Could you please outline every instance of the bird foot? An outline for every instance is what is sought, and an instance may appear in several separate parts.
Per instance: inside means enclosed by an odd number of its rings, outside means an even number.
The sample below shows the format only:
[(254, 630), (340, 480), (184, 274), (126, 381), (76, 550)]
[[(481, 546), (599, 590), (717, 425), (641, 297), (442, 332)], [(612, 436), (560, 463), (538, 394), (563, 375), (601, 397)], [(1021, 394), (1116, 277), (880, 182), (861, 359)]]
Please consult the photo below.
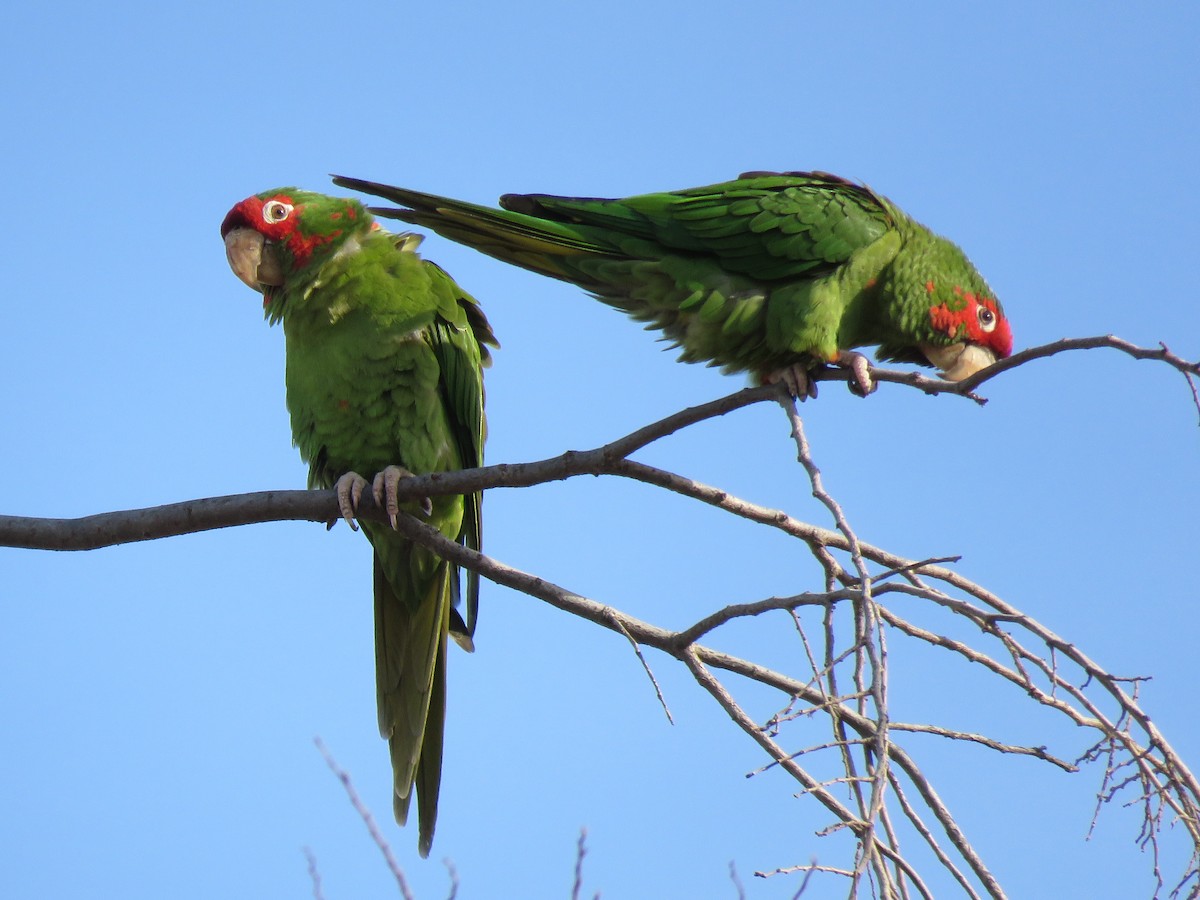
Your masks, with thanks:
[(869, 372), (869, 361), (865, 355), (852, 351), (840, 351), (837, 358), (836, 363), (850, 370), (851, 379), (848, 383), (849, 390), (859, 396), (864, 397), (875, 391), (876, 386)]
[(362, 494), (368, 483), (364, 478), (352, 471), (341, 476), (335, 484), (335, 489), (341, 514), (344, 519), (352, 530), (357, 531), (358, 527), (355, 521), (357, 510)]
[(809, 375), (807, 367), (801, 363), (796, 363), (779, 370), (766, 374), (762, 381), (767, 384), (774, 384), (783, 383), (791, 396), (803, 402), (810, 397), (816, 399), (818, 391), (817, 384)]
[[(397, 519), (399, 512), (399, 501), (396, 494), (398, 485), (403, 478), (414, 477), (414, 473), (400, 466), (390, 465), (376, 475), (372, 485), (372, 493), (377, 504), (386, 511), (393, 530), (397, 528)], [(427, 517), (433, 513), (432, 500), (428, 497), (420, 497), (417, 501), (422, 514)]]

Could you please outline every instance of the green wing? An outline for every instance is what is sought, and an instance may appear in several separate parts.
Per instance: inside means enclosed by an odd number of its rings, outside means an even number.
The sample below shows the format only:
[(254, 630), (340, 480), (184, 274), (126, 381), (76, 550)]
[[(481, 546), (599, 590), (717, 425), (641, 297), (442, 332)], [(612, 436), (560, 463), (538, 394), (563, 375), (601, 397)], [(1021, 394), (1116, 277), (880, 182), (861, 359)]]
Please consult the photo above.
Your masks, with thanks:
[(559, 197), (544, 195), (504, 195), (500, 204), (508, 210), (545, 220), (575, 225), (599, 244), (600, 234), (628, 247), (617, 235), (637, 238), (655, 246), (660, 254), (677, 253), (699, 254), (716, 261), (723, 269), (766, 281), (820, 274), (846, 261), (854, 251), (873, 242), (891, 226), (891, 217), (881, 200), (866, 188), (846, 180), (817, 173), (749, 173), (733, 181), (695, 189), (642, 195), (616, 200)]
[[(406, 822), (414, 792), (417, 796), (421, 854), (428, 854), (436, 821), (444, 737), (447, 634), (470, 650), (478, 611), (479, 579), (471, 572), (467, 578), (466, 622), (454, 608), (460, 599), (458, 567), (374, 522), (361, 524), (375, 547), (376, 650), (380, 728), (389, 742), (396, 787), (394, 810), (398, 822)], [(432, 433), (397, 434), (399, 448), (409, 442), (439, 456), (438, 462), (429, 457), (420, 471), (440, 471), (481, 465), (485, 432), (482, 366), (490, 357), (486, 345), (497, 343), (478, 305), (435, 264), (419, 261), (425, 289), (405, 294), (411, 315), (399, 319), (389, 330), (399, 336), (419, 320), (424, 347), (420, 353), (436, 364), (436, 383), (426, 382), (430, 393), (412, 396), (416, 404), (436, 404), (441, 413), (416, 420), (438, 423)], [(448, 536), (478, 550), (481, 542), (480, 494), (461, 497), (434, 497), (430, 522)], [(412, 249), (416, 239), (401, 235), (394, 240), (398, 249)], [(416, 391), (417, 377), (409, 385)]]
[[(440, 388), (444, 405), (463, 468), (475, 468), (483, 465), (483, 449), (486, 438), (485, 402), (482, 369), (491, 363), (488, 345), (499, 346), (477, 302), (463, 290), (436, 264), (425, 261), (436, 295), (443, 300), (427, 335), (441, 368)], [(459, 541), (469, 548), (478, 551), (482, 548), (481, 494), (476, 492), (464, 497), (464, 509)], [(452, 617), (452, 631), (458, 641), (469, 648), (476, 626), (478, 611), (479, 575), (472, 571), (467, 574), (466, 623), (455, 622), (456, 612)], [(458, 585), (457, 566), (451, 584)]]

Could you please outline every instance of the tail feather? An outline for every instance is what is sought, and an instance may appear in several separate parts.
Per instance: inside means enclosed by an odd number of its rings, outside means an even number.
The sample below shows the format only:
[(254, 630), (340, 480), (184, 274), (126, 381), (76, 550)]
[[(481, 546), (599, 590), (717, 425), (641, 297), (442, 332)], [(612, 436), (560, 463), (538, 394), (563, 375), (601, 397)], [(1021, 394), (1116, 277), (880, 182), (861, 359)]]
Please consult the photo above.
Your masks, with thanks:
[(418, 801), (421, 854), (426, 855), (431, 845), (436, 819), (441, 770), (445, 711), (445, 661), (451, 609), (450, 566), (442, 561), (425, 595), (407, 600), (398, 594), (376, 554), (374, 568), (376, 639), (376, 672), (380, 733), (388, 742), (394, 778), (394, 810), (398, 823), (405, 824), (415, 787)]
[(422, 858), (427, 857), (431, 848), (436, 824), (443, 756), (444, 730), (446, 707), (446, 642), (443, 637), (435, 664), (433, 685), (425, 734), (414, 782), (418, 800), (419, 852)]
[(406, 825), (411, 801), (415, 791), (418, 808), (418, 848), (421, 858), (427, 858), (431, 848), (436, 825), (443, 755), (446, 702), (446, 648), (444, 642), (435, 664), (433, 688), (428, 713), (428, 718), (412, 787), (407, 795), (401, 796), (398, 791), (394, 793), (394, 813), (397, 823)]
[(440, 196), (343, 176), (333, 176), (334, 183), (342, 187), (377, 196), (398, 204), (405, 208), (370, 207), (370, 212), (382, 217), (396, 219), (426, 228), (506, 262), (556, 279), (579, 283), (579, 269), (561, 262), (574, 257), (625, 257), (615, 246), (603, 240), (596, 230), (516, 212), (492, 208)]

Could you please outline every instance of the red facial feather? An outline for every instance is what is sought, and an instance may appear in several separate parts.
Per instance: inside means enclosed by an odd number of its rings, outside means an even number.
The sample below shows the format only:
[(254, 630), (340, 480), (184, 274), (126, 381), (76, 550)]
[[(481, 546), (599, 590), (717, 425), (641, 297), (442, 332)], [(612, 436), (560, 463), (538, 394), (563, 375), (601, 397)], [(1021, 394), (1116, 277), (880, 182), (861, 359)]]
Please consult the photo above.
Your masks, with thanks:
[[(1005, 358), (1012, 354), (1011, 327), (994, 299), (968, 292), (964, 292), (956, 285), (953, 292), (966, 302), (960, 309), (951, 309), (947, 303), (930, 308), (930, 322), (934, 330), (945, 333), (952, 338), (957, 338), (961, 335), (971, 342), (990, 348), (998, 358)], [(994, 313), (996, 324), (991, 331), (984, 331), (979, 321), (979, 310), (981, 306)]]
[(999, 359), (1006, 358), (1012, 354), (1013, 341), (1010, 323), (1000, 310), (995, 300), (990, 298), (981, 298), (981, 303), (995, 314), (997, 320), (995, 329), (988, 336), (988, 344), (995, 352)]
[[(298, 229), (299, 217), (304, 205), (295, 205), (291, 196), (287, 194), (279, 194), (263, 199), (254, 195), (235, 205), (227, 215), (221, 227), (222, 236), (237, 227), (247, 227), (256, 230), (268, 240), (283, 243), (292, 255), (293, 267), (298, 269), (304, 266), (317, 248), (341, 235), (342, 230), (335, 230), (327, 234), (304, 234)], [(262, 213), (265, 205), (272, 202), (280, 202), (294, 207), (286, 218), (276, 222), (268, 222)], [(347, 212), (354, 218), (353, 207), (348, 207)]]

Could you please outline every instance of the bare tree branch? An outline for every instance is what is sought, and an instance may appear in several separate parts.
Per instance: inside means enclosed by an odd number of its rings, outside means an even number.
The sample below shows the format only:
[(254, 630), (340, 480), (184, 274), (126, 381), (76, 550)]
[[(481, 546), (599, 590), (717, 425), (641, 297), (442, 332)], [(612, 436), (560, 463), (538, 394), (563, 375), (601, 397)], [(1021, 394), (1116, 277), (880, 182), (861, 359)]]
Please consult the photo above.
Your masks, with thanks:
[[(27, 549), (86, 550), (241, 525), (290, 520), (335, 522), (339, 513), (333, 491), (282, 490), (233, 495), (74, 518), (46, 518), (0, 515), (0, 545)], [(437, 496), (506, 487), (525, 487), (580, 475), (620, 475), (675, 490), (675, 476), (625, 459), (632, 453), (651, 442), (693, 424), (756, 403), (779, 399), (775, 385), (747, 389), (674, 414), (591, 451), (571, 451), (550, 459), (522, 464), (504, 464), (451, 472), (427, 474), (405, 479), (398, 494), (402, 498)], [(947, 393), (970, 397), (972, 389), (1000, 373), (1030, 360), (1045, 358), (1061, 352), (1109, 347), (1136, 358), (1162, 361), (1189, 377), (1200, 374), (1200, 362), (1187, 362), (1160, 345), (1160, 349), (1142, 348), (1111, 335), (1063, 340), (1019, 352), (960, 382), (947, 382), (910, 371), (870, 368), (874, 381), (910, 385), (928, 393)], [(714, 488), (703, 491), (682, 491), (717, 507), (732, 508), (728, 496)], [(746, 517), (779, 527), (786, 518), (782, 512), (758, 508), (759, 515)], [(813, 374), (815, 380), (848, 380), (848, 374), (840, 369), (824, 369)], [(384, 521), (367, 495), (360, 508), (363, 517)], [(807, 530), (812, 527), (793, 522), (792, 526)]]
[[(1104, 768), (1092, 823), (1106, 804), (1120, 800), (1143, 812), (1138, 844), (1149, 849), (1159, 889), (1165, 888), (1160, 859), (1167, 825), (1180, 824), (1192, 849), (1170, 896), (1200, 897), (1200, 783), (1138, 703), (1139, 679), (1110, 674), (1072, 643), (947, 566), (956, 556), (909, 560), (861, 540), (822, 479), (796, 405), (776, 387), (750, 388), (673, 414), (602, 446), (534, 462), (418, 476), (401, 481), (399, 496), (413, 498), (540, 484), (585, 474), (629, 478), (710, 505), (732, 516), (771, 527), (801, 543), (823, 572), (822, 587), (788, 596), (732, 602), (676, 632), (658, 627), (455, 543), (413, 516), (400, 514), (396, 530), (462, 567), (614, 632), (629, 640), (671, 717), (641, 647), (654, 648), (681, 662), (734, 723), (764, 751), (770, 761), (756, 772), (777, 766), (799, 785), (798, 796), (813, 797), (835, 820), (818, 834), (847, 830), (857, 839), (854, 866), (808, 863), (755, 874), (763, 877), (803, 872), (800, 896), (815, 873), (847, 879), (852, 897), (865, 882), (871, 892), (887, 898), (931, 897), (934, 891), (901, 846), (902, 831), (927, 848), (968, 897), (1004, 897), (1001, 887), (898, 735), (918, 734), (1045, 762), (1067, 773), (1087, 762)], [(763, 401), (779, 402), (787, 416), (811, 490), (834, 527), (820, 527), (682, 476), (628, 458), (649, 443), (696, 423)], [(1034, 703), (1093, 733), (1094, 741), (1073, 764), (1043, 746), (1028, 746), (942, 724), (892, 721), (889, 709), (889, 643), (914, 642), (1012, 688), (1014, 700)], [(214, 498), (69, 520), (0, 516), (0, 546), (63, 550), (89, 549), (237, 525), (294, 519), (333, 523), (339, 515), (333, 491), (276, 491)], [(874, 379), (985, 402), (974, 389), (1007, 369), (1066, 351), (1103, 348), (1166, 364), (1184, 374), (1199, 412), (1194, 380), (1200, 368), (1167, 350), (1138, 347), (1111, 336), (1064, 340), (1023, 351), (960, 383), (949, 383), (911, 372), (871, 369)], [(807, 675), (803, 679), (699, 644), (731, 621), (781, 612), (790, 615)], [(736, 697), (730, 675), (779, 691), (774, 713), (761, 726)], [(406, 897), (408, 886), (351, 785), (322, 746), (322, 752), (365, 820)], [(800, 751), (787, 749), (794, 724), (823, 716), (828, 726), (824, 739), (803, 739)], [(833, 753), (841, 773), (819, 777), (808, 764)], [(386, 521), (367, 492), (360, 507), (360, 517)], [(951, 636), (942, 620), (972, 623), (971, 637)], [(580, 892), (585, 836), (580, 835), (573, 897)], [(842, 370), (820, 370), (816, 380), (846, 380)], [(318, 896), (321, 885), (310, 853), (310, 873)]]

